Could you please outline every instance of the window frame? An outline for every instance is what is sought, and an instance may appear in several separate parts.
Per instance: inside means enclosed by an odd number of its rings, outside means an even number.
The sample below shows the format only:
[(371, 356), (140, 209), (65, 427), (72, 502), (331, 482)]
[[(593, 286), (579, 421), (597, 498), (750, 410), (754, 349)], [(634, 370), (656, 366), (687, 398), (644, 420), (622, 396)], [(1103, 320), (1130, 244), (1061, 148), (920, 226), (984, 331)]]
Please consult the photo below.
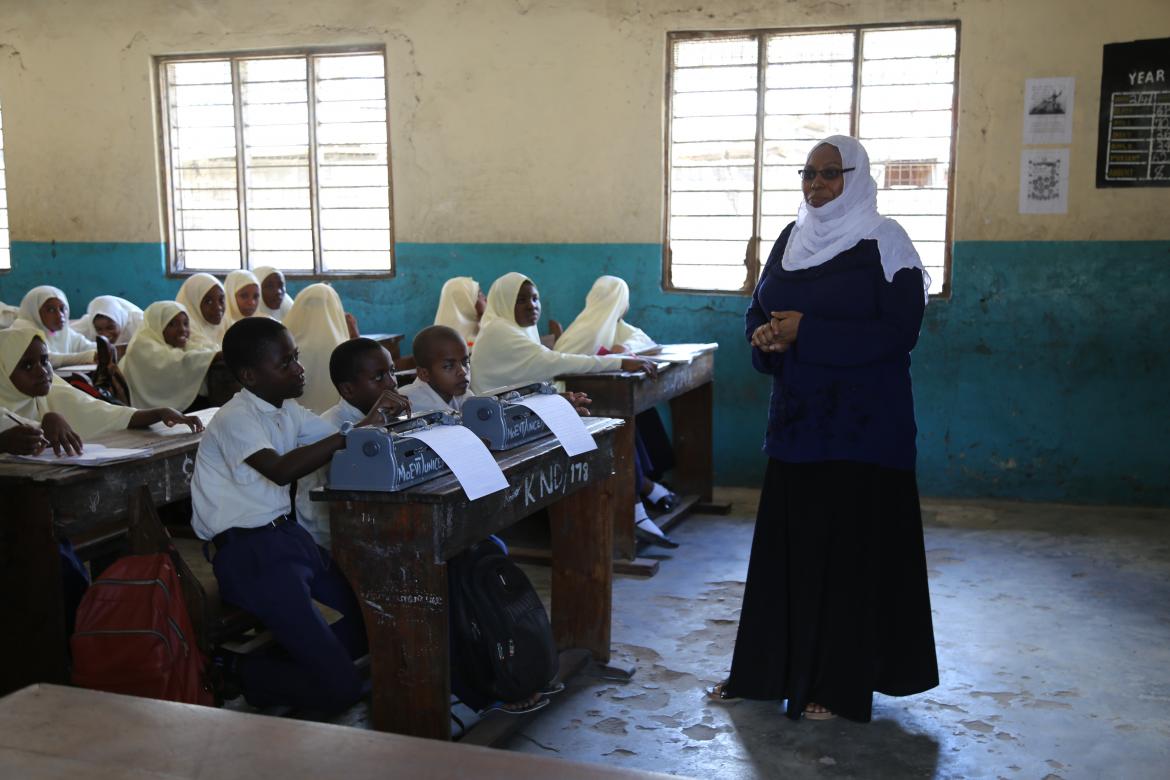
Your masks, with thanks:
[(7, 253), (7, 263), (0, 266), (0, 276), (11, 273), (13, 269), (12, 246), (11, 215), (10, 203), (7, 196), (8, 170), (6, 150), (7, 148), (3, 141), (3, 107), (0, 103), (0, 160), (3, 164), (0, 170), (4, 177), (4, 181), (0, 189), (5, 197), (3, 210), (7, 218), (7, 224), (2, 228), (8, 232), (7, 246), (0, 247), (0, 252)]
[[(936, 300), (949, 300), (952, 293), (952, 267), (958, 116), (960, 62), (962, 37), (960, 19), (894, 23), (716, 30), (668, 31), (665, 50), (664, 149), (664, 193), (662, 219), (662, 289), (668, 293), (743, 296), (752, 294), (762, 271), (760, 225), (762, 221), (764, 104), (766, 94), (767, 44), (769, 36), (850, 32), (854, 33), (852, 101), (850, 116), (850, 133), (856, 136), (860, 118), (861, 75), (863, 62), (863, 33), (870, 31), (903, 30), (936, 27), (954, 27), (955, 40), (949, 171), (947, 186), (943, 279), (940, 291), (929, 296)], [(745, 285), (738, 290), (717, 290), (677, 287), (671, 283), (671, 257), (670, 238), (674, 57), (674, 44), (678, 41), (754, 37), (757, 44), (757, 95), (753, 201), (753, 231), (744, 261), (746, 269)]]
[[(168, 88), (165, 66), (173, 62), (229, 61), (231, 69), (238, 155), (237, 170), (237, 208), (241, 211), (240, 224), (242, 270), (252, 270), (247, 247), (246, 201), (244, 178), (242, 107), (240, 96), (239, 59), (275, 59), (300, 56), (310, 59), (307, 72), (310, 173), (310, 209), (312, 213), (314, 271), (282, 271), (286, 278), (309, 281), (380, 279), (394, 278), (397, 274), (396, 237), (394, 213), (393, 162), (391, 131), (390, 79), (385, 43), (329, 46), (294, 47), (160, 55), (152, 56), (159, 120), (157, 124), (159, 164), (161, 171), (163, 232), (166, 239), (166, 278), (184, 278), (202, 272), (221, 274), (231, 271), (203, 271), (184, 267), (177, 256), (174, 216), (174, 193), (172, 177)], [(315, 77), (311, 58), (315, 55), (335, 55), (340, 54), (379, 54), (383, 59), (383, 76), (386, 108), (387, 206), (390, 237), (390, 268), (383, 271), (327, 271), (322, 268), (318, 181), (318, 164), (316, 160), (315, 95)]]

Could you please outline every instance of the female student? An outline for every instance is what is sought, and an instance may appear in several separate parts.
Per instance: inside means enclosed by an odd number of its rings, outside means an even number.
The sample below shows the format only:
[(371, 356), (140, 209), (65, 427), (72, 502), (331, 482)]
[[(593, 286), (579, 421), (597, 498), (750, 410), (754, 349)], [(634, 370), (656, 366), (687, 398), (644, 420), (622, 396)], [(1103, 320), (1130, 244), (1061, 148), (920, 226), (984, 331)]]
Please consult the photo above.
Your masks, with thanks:
[(201, 343), (219, 349), (227, 326), (225, 319), (226, 296), (223, 285), (213, 275), (206, 273), (197, 273), (185, 280), (179, 290), (175, 300), (184, 307), (189, 317), (190, 341), (195, 344)]
[(258, 313), (269, 317), (281, 322), (293, 305), (293, 300), (286, 292), (286, 280), (283, 272), (272, 266), (257, 267), (253, 272), (260, 285), (261, 296), (259, 304)]
[(350, 329), (340, 297), (332, 287), (321, 282), (307, 287), (299, 293), (283, 322), (292, 335), (299, 349), (299, 361), (304, 368), (306, 385), (299, 403), (317, 414), (321, 414), (338, 402), (341, 397), (330, 379), (329, 361), (333, 351), (338, 345), (350, 338)]
[(92, 397), (54, 376), (49, 361), (49, 355), (42, 331), (19, 327), (0, 331), (0, 407), (20, 418), (38, 423), (41, 427), (47, 446), (51, 446), (57, 454), (76, 454), (81, 452), (83, 440), (104, 433), (127, 428), (143, 428), (160, 421), (167, 425), (186, 424), (196, 431), (203, 429), (199, 418), (185, 416), (171, 408), (139, 409), (109, 404)]
[(130, 389), (131, 403), (136, 406), (164, 406), (184, 410), (193, 404), (205, 379), (208, 368), (219, 351), (205, 343), (191, 343), (190, 338), (189, 316), (182, 304), (172, 301), (160, 301), (150, 305), (145, 312), (143, 327), (131, 342), (120, 365)]
[(480, 328), (480, 322), (486, 308), (486, 297), (477, 281), (470, 277), (455, 277), (445, 282), (442, 288), (434, 325), (450, 327), (460, 334), (469, 345), (474, 343)]
[(226, 303), (226, 312), (225, 321), (227, 327), (242, 319), (252, 316), (256, 313), (260, 303), (260, 286), (256, 276), (249, 270), (236, 270), (228, 273), (224, 283)]
[(651, 349), (657, 346), (653, 339), (639, 329), (626, 323), (623, 319), (629, 308), (629, 287), (623, 279), (613, 276), (602, 276), (597, 279), (587, 296), (584, 309), (556, 342), (555, 349), (560, 352), (586, 354), (634, 353)]
[(126, 299), (110, 295), (103, 295), (90, 300), (85, 316), (71, 324), (75, 330), (91, 340), (95, 340), (98, 335), (105, 337), (111, 345), (127, 345), (142, 324), (143, 312), (141, 308)]
[(13, 327), (32, 328), (43, 332), (51, 363), (55, 367), (93, 363), (95, 359), (95, 342), (71, 328), (68, 320), (69, 306), (66, 296), (60, 289), (46, 284), (34, 288), (26, 294), (20, 305), (20, 315)]

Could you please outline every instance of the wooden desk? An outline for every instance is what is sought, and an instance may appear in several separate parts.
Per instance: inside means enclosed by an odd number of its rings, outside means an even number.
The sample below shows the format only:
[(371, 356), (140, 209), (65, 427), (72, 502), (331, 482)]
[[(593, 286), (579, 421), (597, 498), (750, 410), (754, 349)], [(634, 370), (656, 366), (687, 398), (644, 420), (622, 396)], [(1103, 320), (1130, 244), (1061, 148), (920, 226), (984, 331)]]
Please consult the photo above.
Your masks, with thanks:
[(583, 648), (601, 662), (609, 660), (612, 583), (612, 501), (617, 481), (614, 477), (614, 437), (625, 427), (619, 419), (591, 418), (585, 422), (599, 448), (571, 460), (551, 436), (497, 456), (510, 488), (470, 503), (453, 476), (442, 477), (400, 493), (314, 490), (313, 499), (330, 501), (332, 552), (361, 601), (370, 644), (373, 690), (371, 720), (376, 729), (432, 738), (451, 739), (447, 561), (478, 541), (547, 506), (552, 525), (552, 626), (558, 649)]
[(447, 778), (476, 778), (480, 780), (519, 780), (555, 778), (562, 780), (646, 780), (668, 776), (621, 768), (573, 762), (564, 759), (426, 740), (326, 724), (305, 722), (50, 685), (34, 685), (0, 700), (0, 776), (16, 780), (59, 780), (66, 777), (93, 780), (304, 780), (321, 778), (378, 779), (394, 777), (428, 780)]
[(362, 334), (362, 337), (371, 339), (380, 343), (390, 352), (393, 359), (396, 363), (400, 358), (400, 353), (401, 343), (404, 338), (404, 334), (390, 334), (381, 333), (377, 334)]
[(64, 682), (66, 678), (66, 646), (58, 540), (107, 526), (126, 519), (131, 494), (145, 484), (157, 506), (189, 497), (195, 457), (201, 434), (183, 433), (161, 436), (146, 430), (129, 430), (94, 438), (94, 442), (116, 447), (149, 448), (149, 457), (99, 467), (55, 466), (0, 460), (0, 490), (3, 496), (3, 521), (0, 525), (0, 621), (5, 637), (0, 654), (0, 695), (35, 682)]
[(628, 424), (618, 432), (615, 447), (615, 470), (619, 476), (615, 490), (615, 555), (631, 561), (636, 557), (633, 510), (635, 498), (634, 479), (634, 430), (633, 417), (661, 403), (670, 401), (673, 443), (677, 461), (673, 474), (680, 493), (698, 493), (698, 503), (711, 505), (713, 483), (713, 386), (715, 346), (696, 352), (690, 363), (675, 363), (660, 371), (656, 380), (643, 372), (621, 372), (561, 376), (567, 390), (587, 393), (592, 399), (591, 414), (625, 419)]

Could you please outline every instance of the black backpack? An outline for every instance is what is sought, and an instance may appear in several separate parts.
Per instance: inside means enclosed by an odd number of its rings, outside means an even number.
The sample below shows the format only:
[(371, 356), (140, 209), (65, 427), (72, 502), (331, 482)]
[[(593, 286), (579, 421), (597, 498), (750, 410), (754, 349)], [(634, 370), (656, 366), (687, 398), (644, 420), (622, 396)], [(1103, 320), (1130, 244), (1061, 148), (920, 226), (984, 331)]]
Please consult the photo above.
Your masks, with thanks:
[(526, 575), (494, 541), (484, 539), (449, 562), (452, 657), (456, 675), (464, 686), (489, 699), (510, 702), (525, 700), (549, 685), (559, 671), (559, 659), (545, 608)]

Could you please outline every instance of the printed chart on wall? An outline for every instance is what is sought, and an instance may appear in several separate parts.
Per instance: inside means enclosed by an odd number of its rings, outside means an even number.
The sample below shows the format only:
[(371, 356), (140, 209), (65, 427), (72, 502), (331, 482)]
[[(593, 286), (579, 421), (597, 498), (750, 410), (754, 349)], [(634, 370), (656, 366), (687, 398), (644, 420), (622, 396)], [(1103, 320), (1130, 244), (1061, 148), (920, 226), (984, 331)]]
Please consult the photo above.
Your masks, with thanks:
[(1097, 165), (1097, 187), (1170, 186), (1170, 38), (1104, 45)]

